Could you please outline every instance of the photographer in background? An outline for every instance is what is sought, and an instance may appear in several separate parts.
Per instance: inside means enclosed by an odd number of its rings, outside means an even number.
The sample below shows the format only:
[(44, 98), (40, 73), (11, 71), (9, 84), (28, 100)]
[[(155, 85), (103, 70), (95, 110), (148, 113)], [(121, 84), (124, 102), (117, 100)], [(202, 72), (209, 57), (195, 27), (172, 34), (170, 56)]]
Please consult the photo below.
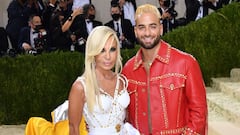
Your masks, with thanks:
[(42, 24), (42, 22), (40, 16), (33, 14), (35, 15), (31, 15), (29, 19), (29, 27), (25, 27), (21, 29), (20, 34), (19, 40), (18, 43), (20, 49), (25, 53), (34, 54), (34, 55), (43, 53), (41, 52), (45, 50), (46, 50), (49, 43), (49, 40), (47, 32), (44, 28)]
[(134, 28), (132, 25), (131, 21), (127, 19), (123, 19), (122, 17), (122, 13), (120, 7), (117, 3), (111, 3), (111, 7), (110, 12), (111, 12), (112, 20), (111, 20), (104, 25), (107, 26), (111, 28), (116, 31), (118, 37), (120, 42), (120, 48), (125, 48), (130, 49), (134, 48), (135, 43), (135, 39)]
[(175, 0), (159, 0), (159, 3), (160, 7), (158, 9), (162, 17), (163, 31), (163, 35), (168, 32), (172, 30), (172, 29), (176, 27), (175, 22), (176, 16), (177, 18), (177, 13), (174, 8), (175, 6)]
[[(77, 39), (77, 37), (74, 30), (73, 29), (73, 33), (70, 28), (72, 27), (73, 22), (76, 23), (75, 21), (74, 21), (77, 16), (78, 20), (79, 18), (83, 19), (83, 9), (81, 8), (77, 8), (73, 10), (71, 14), (66, 17), (63, 18), (60, 24), (56, 25), (57, 24), (52, 24), (52, 26), (56, 28), (50, 31), (55, 34), (52, 34), (53, 43), (58, 46), (58, 49), (61, 50), (65, 50), (76, 51), (74, 50), (80, 51), (80, 45)], [(84, 52), (82, 45), (81, 51)], [(85, 44), (85, 40), (84, 42), (81, 44)], [(79, 22), (79, 20), (76, 21)], [(77, 26), (74, 27), (77, 28)], [(75, 48), (76, 46), (76, 50)]]
[[(48, 29), (51, 40), (51, 45), (48, 46), (51, 52), (52, 51), (60, 50), (63, 51), (68, 51), (70, 50), (71, 40), (69, 36), (69, 32), (68, 31), (72, 21), (67, 21), (68, 17), (68, 16), (73, 15), (72, 11), (70, 12), (68, 11), (72, 9), (70, 8), (69, 7), (69, 0), (57, 0), (60, 2), (56, 2), (59, 4), (54, 3), (50, 3), (49, 6), (49, 10), (45, 14), (50, 16), (50, 19), (46, 19), (48, 23)], [(53, 5), (56, 4), (55, 7), (57, 8), (54, 8), (50, 5)], [(64, 29), (61, 28), (64, 26)]]
[(221, 8), (225, 5), (226, 5), (231, 1), (227, 0), (185, 0), (186, 10), (186, 22), (189, 23), (193, 21), (199, 20), (200, 19), (208, 15), (209, 13), (209, 9), (213, 9), (211, 10), (215, 11)]
[[(72, 40), (71, 52), (72, 51), (78, 51), (82, 53), (85, 53), (85, 49), (86, 41), (90, 32), (91, 32), (93, 28), (97, 27), (102, 25), (102, 22), (95, 20), (95, 16), (96, 12), (95, 7), (93, 4), (86, 4), (81, 8), (83, 9), (79, 8), (80, 11), (81, 9), (83, 13), (80, 14), (76, 16), (72, 14), (69, 17), (67, 21), (70, 23), (72, 23), (70, 27), (71, 34), (70, 36)], [(74, 12), (76, 10), (75, 8)]]
[(49, 0), (49, 1), (44, 11), (43, 10), (42, 18), (42, 22), (44, 25), (45, 29), (49, 30), (51, 26), (50, 26), (52, 22), (51, 21), (51, 20), (55, 14), (57, 10), (58, 11), (61, 11), (65, 18), (69, 16), (70, 15), (72, 11), (71, 8), (72, 4), (72, 0)]
[[(12, 48), (17, 54), (20, 53), (21, 50), (19, 50), (18, 45), (18, 41), (20, 34), (21, 27), (22, 28), (28, 26), (28, 19), (31, 14), (39, 14), (39, 16), (44, 8), (43, 2), (42, 4), (41, 0), (8, 0), (6, 1), (11, 1), (8, 6), (7, 9), (8, 21), (6, 27), (6, 31), (8, 35)], [(3, 4), (3, 2), (0, 3)]]

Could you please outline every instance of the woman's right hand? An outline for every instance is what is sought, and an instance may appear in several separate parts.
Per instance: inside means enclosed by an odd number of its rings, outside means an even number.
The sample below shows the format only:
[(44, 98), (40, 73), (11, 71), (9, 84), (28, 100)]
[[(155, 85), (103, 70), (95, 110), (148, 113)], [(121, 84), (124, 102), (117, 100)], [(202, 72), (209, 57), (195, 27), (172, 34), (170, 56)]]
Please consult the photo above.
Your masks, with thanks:
[(79, 15), (83, 13), (83, 9), (81, 8), (76, 8), (78, 9), (74, 9), (72, 15), (73, 17), (77, 17), (75, 16)]
[(57, 0), (49, 0), (50, 3), (54, 5), (55, 5), (55, 4)]

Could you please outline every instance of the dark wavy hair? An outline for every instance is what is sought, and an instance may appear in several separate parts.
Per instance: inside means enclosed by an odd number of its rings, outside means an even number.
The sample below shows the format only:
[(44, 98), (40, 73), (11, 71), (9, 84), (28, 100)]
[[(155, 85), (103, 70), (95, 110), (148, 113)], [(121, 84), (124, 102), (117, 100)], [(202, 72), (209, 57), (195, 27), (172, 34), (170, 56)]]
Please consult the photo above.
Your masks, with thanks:
[(83, 14), (85, 18), (88, 14), (88, 10), (91, 8), (95, 9), (95, 6), (92, 4), (85, 4), (83, 7)]

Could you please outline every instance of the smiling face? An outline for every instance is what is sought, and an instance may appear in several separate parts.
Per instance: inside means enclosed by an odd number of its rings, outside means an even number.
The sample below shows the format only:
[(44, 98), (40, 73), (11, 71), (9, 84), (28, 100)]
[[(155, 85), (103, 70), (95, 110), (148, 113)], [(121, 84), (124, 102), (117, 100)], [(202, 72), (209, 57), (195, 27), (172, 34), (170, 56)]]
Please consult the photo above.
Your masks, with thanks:
[(117, 58), (118, 54), (117, 49), (117, 43), (115, 39), (112, 36), (108, 38), (107, 42), (106, 42), (104, 47), (101, 51), (100, 54), (99, 54), (95, 56), (96, 68), (99, 70), (111, 70), (114, 66), (116, 63)]
[(145, 13), (139, 14), (136, 18), (136, 25), (134, 31), (135, 29), (135, 34), (138, 41), (141, 46), (146, 49), (151, 49), (158, 45), (159, 41), (160, 43), (162, 32), (162, 25), (160, 22), (159, 16), (158, 18), (155, 13), (147, 12)]

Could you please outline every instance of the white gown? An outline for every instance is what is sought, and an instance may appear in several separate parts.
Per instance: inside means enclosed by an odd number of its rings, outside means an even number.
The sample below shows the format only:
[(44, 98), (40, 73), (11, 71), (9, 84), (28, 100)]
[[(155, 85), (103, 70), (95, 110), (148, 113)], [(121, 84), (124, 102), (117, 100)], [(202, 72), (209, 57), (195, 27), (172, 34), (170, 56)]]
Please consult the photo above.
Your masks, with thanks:
[[(91, 114), (89, 111), (86, 103), (84, 104), (83, 113), (86, 122), (88, 126), (88, 135), (140, 135), (138, 131), (130, 124), (128, 123), (124, 123), (124, 122), (126, 115), (126, 109), (130, 102), (130, 98), (128, 93), (127, 90), (127, 84), (128, 86), (127, 80), (124, 76), (120, 75), (118, 75), (114, 95), (114, 97), (111, 96), (103, 90), (101, 90), (100, 98), (102, 107), (96, 106), (95, 106), (93, 111)], [(78, 80), (83, 84), (84, 88), (85, 91), (86, 89), (85, 82), (83, 77), (78, 77)], [(119, 85), (120, 81), (122, 81), (124, 85), (124, 86), (123, 90), (119, 90)]]

